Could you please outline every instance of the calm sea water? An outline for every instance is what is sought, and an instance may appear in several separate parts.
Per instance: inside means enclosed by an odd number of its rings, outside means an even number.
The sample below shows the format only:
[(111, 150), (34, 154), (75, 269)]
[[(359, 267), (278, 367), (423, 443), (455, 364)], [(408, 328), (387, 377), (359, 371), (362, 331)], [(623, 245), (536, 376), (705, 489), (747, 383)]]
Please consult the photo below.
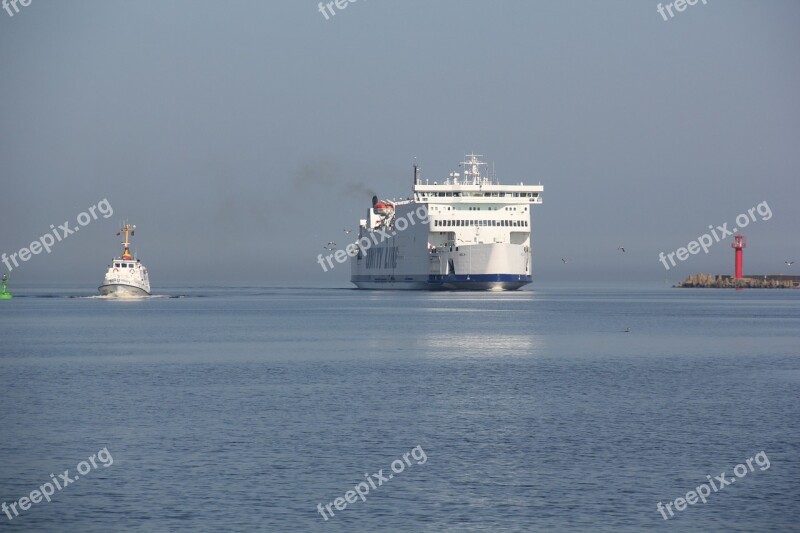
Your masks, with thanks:
[[(72, 287), (14, 288), (21, 297), (0, 304), (0, 393), (2, 417), (0, 440), (0, 501), (12, 504), (57, 476), (106, 447), (114, 464), (95, 468), (12, 520), (0, 513), (0, 529), (12, 531), (672, 531), (798, 531), (800, 503), (800, 291), (741, 291), (536, 285), (535, 290), (512, 293), (365, 292), (338, 288), (246, 287), (167, 287), (163, 297), (131, 302), (84, 298), (92, 289)], [(771, 467), (760, 467), (665, 522), (655, 505), (672, 501), (722, 472), (731, 479), (734, 467), (764, 450)], [(401, 470), (352, 504), (325, 520), (316, 509), (343, 497), (369, 474), (392, 473), (391, 464), (419, 446)]]

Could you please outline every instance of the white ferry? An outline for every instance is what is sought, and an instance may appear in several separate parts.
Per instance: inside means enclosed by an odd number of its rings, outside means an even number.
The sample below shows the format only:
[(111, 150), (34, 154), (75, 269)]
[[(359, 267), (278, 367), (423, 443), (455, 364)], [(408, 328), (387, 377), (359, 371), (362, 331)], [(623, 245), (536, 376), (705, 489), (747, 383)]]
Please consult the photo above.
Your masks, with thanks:
[(361, 289), (470, 290), (514, 290), (532, 282), (531, 226), (531, 206), (542, 202), (543, 185), (502, 185), (486, 176), (485, 165), (477, 154), (468, 154), (462, 163), (463, 173), (453, 172), (441, 183), (422, 182), (418, 167), (414, 165), (413, 198), (396, 202), (374, 198), (366, 219), (360, 220), (358, 253), (351, 259), (351, 282)]
[(105, 275), (104, 284), (97, 288), (102, 296), (128, 297), (142, 297), (150, 295), (150, 285), (147, 270), (140, 260), (131, 255), (130, 248), (129, 236), (134, 236), (136, 225), (125, 224), (116, 235), (124, 234), (123, 251), (121, 256), (113, 259)]

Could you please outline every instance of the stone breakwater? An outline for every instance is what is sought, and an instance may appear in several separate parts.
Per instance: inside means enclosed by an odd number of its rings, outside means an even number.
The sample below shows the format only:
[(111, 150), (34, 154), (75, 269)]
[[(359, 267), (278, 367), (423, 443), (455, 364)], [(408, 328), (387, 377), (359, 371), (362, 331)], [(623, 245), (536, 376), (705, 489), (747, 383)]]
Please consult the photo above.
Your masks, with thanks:
[(695, 275), (690, 275), (683, 281), (673, 286), (681, 288), (800, 288), (800, 276), (782, 275), (764, 275), (752, 276), (736, 279), (731, 276), (704, 274), (700, 273)]

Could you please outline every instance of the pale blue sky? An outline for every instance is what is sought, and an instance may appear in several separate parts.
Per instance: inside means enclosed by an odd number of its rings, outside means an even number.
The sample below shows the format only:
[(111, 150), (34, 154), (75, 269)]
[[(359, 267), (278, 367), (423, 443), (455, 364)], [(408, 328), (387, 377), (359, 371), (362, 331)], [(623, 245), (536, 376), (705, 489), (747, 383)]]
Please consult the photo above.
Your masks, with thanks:
[(543, 182), (545, 203), (533, 210), (534, 277), (541, 280), (678, 280), (693, 272), (730, 273), (734, 257), (727, 241), (667, 272), (658, 261), (659, 251), (670, 252), (765, 200), (775, 216), (747, 227), (746, 274), (785, 271), (784, 259), (800, 260), (798, 199), (800, 160), (800, 2), (712, 0), (691, 7), (665, 23), (652, 1), (468, 1), (360, 0), (326, 21), (313, 1), (173, 1), (151, 2), (34, 0), (12, 17), (0, 10), (0, 155), (3, 192), (0, 213), (0, 252), (12, 253), (106, 197), (114, 208), (114, 217), (98, 220), (55, 246), (51, 254), (35, 256), (12, 273), (18, 281), (75, 280), (98, 283), (111, 256), (120, 251), (115, 233), (123, 217), (138, 225), (136, 245), (154, 283), (182, 281), (348, 281), (349, 266), (324, 274), (315, 260), (326, 241), (344, 241), (343, 227), (354, 228), (369, 203), (369, 189), (391, 198), (408, 196), (413, 158), (418, 157), (424, 178), (439, 179), (451, 171), (466, 151), (476, 150), (494, 163), (501, 182)]

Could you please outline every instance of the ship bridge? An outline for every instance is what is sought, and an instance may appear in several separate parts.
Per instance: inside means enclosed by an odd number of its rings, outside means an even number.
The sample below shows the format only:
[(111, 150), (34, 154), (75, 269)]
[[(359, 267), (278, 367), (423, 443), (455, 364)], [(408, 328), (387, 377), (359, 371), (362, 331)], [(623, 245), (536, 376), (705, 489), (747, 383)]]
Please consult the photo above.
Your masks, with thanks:
[(440, 185), (437, 181), (432, 184), (427, 181), (423, 184), (415, 171), (415, 181), (413, 189), (415, 201), (420, 202), (440, 203), (503, 204), (538, 204), (542, 203), (541, 195), (543, 191), (543, 185), (526, 185), (522, 183), (514, 185), (500, 184), (493, 178), (489, 178), (482, 169), (488, 165), (478, 159), (483, 156), (476, 154), (467, 154), (468, 159), (459, 165), (464, 168), (463, 173), (453, 172)]

